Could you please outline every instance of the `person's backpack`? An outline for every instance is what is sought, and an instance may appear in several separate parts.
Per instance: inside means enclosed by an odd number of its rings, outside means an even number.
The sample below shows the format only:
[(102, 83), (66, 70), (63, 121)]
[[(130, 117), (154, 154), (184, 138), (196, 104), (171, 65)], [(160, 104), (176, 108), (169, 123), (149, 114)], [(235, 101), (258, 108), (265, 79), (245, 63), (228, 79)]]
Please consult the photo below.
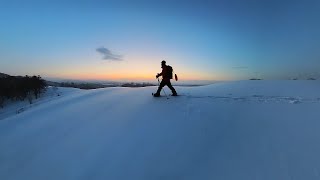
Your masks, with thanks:
[(167, 69), (166, 74), (167, 72), (166, 77), (168, 77), (170, 79), (174, 78), (172, 77), (173, 69), (171, 66), (167, 65)]
[[(172, 67), (168, 65), (167, 68), (167, 77), (171, 79), (173, 79), (173, 68)], [(178, 81), (178, 77), (176, 73), (175, 76), (175, 80)]]

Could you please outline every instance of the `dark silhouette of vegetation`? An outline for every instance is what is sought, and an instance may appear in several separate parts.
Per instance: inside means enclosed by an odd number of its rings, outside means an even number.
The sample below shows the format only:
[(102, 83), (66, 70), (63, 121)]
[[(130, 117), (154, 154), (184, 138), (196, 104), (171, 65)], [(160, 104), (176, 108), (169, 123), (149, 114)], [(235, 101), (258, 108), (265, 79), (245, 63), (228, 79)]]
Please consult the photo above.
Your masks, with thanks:
[(113, 87), (142, 87), (151, 86), (155, 86), (155, 84), (147, 83), (146, 82), (140, 83), (135, 83), (133, 82), (120, 84), (122, 83), (119, 83), (104, 84), (96, 83), (88, 83), (70, 82), (55, 82), (47, 81), (48, 86), (59, 87), (69, 87), (83, 89), (87, 90), (92, 89), (104, 88)]
[(2, 73), (0, 73), (0, 78), (8, 77), (9, 75)]
[(143, 87), (152, 86), (156, 86), (154, 84), (148, 83), (143, 82), (145, 83), (136, 83), (130, 82), (132, 83), (126, 83), (120, 86), (125, 87)]
[(47, 84), (52, 86), (59, 87), (69, 87), (83, 89), (87, 90), (92, 89), (104, 88), (111, 87), (116, 87), (116, 85), (107, 85), (96, 83), (82, 83), (68, 82), (64, 82), (58, 83), (54, 82), (51, 82)]
[(39, 76), (24, 76), (26, 77), (18, 76), (2, 76), (4, 77), (0, 77), (0, 107), (3, 108), (4, 104), (5, 101), (11, 99), (9, 100), (16, 101), (22, 101), (26, 99), (26, 97), (31, 105), (32, 102), (32, 98), (35, 97), (36, 99), (39, 98), (40, 94), (45, 90), (46, 86), (45, 80), (44, 80)]

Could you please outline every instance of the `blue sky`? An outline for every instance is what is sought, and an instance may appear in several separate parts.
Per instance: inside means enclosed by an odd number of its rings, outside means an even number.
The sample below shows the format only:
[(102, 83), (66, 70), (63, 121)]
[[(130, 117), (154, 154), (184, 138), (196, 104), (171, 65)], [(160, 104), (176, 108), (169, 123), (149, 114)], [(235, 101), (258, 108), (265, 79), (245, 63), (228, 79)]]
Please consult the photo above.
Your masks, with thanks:
[[(152, 79), (156, 73), (160, 71), (160, 63), (163, 58), (172, 66), (181, 79), (190, 80), (229, 80), (246, 79), (254, 77), (269, 79), (278, 79), (319, 73), (320, 65), (320, 10), (320, 1), (312, 0), (301, 1), (273, 0), (255, 1), (251, 0), (239, 1), (234, 0), (216, 1), (194, 1), (132, 1), (128, 0), (108, 1), (97, 0), (85, 1), (12, 1), (0, 1), (0, 72), (16, 75), (39, 74), (45, 77), (76, 79), (121, 80), (134, 79)], [(104, 57), (122, 57), (117, 59)]]

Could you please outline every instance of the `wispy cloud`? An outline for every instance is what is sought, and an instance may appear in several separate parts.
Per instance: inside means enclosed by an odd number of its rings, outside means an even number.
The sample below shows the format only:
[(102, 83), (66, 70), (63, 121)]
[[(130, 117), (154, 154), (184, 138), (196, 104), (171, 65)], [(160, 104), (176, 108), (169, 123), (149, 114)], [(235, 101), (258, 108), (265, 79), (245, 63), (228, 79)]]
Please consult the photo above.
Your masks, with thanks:
[(99, 47), (101, 48), (97, 48), (96, 51), (101, 54), (103, 55), (103, 60), (117, 61), (121, 61), (123, 60), (123, 56), (121, 55), (119, 55), (115, 54), (108, 49), (104, 47)]

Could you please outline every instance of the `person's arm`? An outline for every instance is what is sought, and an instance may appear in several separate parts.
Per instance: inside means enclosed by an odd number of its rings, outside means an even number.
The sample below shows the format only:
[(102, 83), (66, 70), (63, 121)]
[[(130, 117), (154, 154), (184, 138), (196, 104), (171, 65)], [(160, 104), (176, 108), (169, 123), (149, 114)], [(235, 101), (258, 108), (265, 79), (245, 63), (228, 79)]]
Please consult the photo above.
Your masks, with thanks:
[(162, 72), (157, 74), (156, 77), (157, 78), (163, 75), (164, 68), (163, 70), (162, 68)]
[(156, 76), (156, 78), (159, 78), (157, 77), (162, 76), (162, 71), (160, 74), (159, 72)]

